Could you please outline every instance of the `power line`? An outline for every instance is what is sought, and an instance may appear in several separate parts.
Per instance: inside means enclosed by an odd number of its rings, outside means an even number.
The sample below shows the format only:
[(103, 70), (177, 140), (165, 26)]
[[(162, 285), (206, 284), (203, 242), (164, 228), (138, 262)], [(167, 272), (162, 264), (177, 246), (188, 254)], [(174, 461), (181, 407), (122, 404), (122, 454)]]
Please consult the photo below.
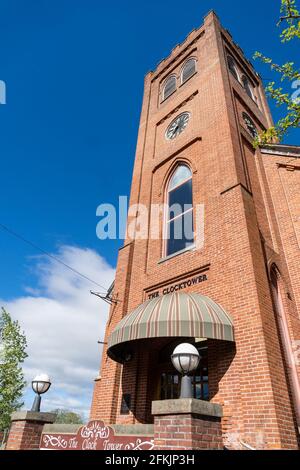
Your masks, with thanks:
[(108, 289), (104, 287), (92, 279), (76, 270), (56, 257), (44, 250), (34, 243), (26, 239), (21, 235), (18, 234), (11, 229), (4, 225), (5, 224), (0, 223), (0, 228), (8, 232), (8, 233), (21, 240), (25, 243), (38, 250), (45, 255), (64, 266), (66, 268), (70, 270), (74, 273), (81, 277), (102, 288), (106, 291)]

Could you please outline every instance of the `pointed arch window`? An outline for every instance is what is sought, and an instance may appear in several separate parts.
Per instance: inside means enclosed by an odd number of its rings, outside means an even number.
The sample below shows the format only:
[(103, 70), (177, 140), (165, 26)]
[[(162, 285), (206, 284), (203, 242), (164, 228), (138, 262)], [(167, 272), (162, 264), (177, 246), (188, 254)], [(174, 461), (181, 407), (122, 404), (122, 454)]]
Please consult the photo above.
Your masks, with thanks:
[(196, 73), (196, 60), (195, 58), (191, 58), (187, 60), (182, 69), (181, 76), (181, 81), (182, 85), (184, 83), (191, 77)]
[(166, 246), (165, 255), (168, 256), (181, 251), (194, 244), (193, 213), (192, 180), (192, 173), (190, 169), (187, 165), (181, 164), (175, 170), (169, 182), (167, 189), (167, 208), (165, 234), (166, 240)]
[(163, 87), (162, 100), (164, 100), (168, 98), (176, 89), (176, 77), (173, 75), (166, 80)]

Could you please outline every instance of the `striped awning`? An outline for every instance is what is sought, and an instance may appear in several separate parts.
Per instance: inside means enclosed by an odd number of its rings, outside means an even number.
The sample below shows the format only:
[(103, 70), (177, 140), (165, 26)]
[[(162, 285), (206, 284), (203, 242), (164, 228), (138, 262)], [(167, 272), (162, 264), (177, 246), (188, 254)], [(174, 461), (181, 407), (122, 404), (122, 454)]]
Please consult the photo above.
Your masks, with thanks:
[(234, 341), (234, 331), (232, 319), (228, 313), (218, 304), (208, 297), (197, 293), (190, 293), (177, 292), (165, 295), (146, 301), (122, 319), (115, 328), (108, 339), (108, 355), (115, 360), (119, 360), (120, 352), (125, 344), (137, 340), (164, 337), (176, 337), (209, 338), (230, 341)]

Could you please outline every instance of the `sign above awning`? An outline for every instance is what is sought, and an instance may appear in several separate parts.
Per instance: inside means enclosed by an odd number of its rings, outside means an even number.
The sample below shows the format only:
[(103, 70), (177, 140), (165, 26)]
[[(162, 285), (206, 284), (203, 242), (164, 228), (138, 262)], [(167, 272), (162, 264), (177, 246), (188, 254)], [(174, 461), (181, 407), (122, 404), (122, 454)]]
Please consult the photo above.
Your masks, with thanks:
[(122, 356), (124, 351), (124, 344), (132, 341), (166, 337), (175, 338), (177, 337), (206, 338), (229, 341), (234, 341), (234, 329), (232, 320), (229, 314), (218, 304), (208, 297), (197, 293), (187, 293), (181, 292), (169, 294), (149, 300), (138, 306), (135, 310), (128, 314), (120, 321), (111, 334), (108, 339), (108, 355), (113, 359), (119, 362), (123, 362)]

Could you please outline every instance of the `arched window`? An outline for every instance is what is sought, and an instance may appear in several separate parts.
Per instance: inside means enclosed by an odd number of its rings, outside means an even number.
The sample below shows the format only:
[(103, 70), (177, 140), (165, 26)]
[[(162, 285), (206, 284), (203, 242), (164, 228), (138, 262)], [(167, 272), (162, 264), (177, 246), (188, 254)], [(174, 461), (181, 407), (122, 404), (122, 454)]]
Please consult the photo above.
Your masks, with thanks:
[(242, 83), (245, 90), (247, 94), (250, 98), (254, 100), (254, 96), (250, 82), (248, 78), (244, 75), (242, 77)]
[(176, 89), (176, 77), (172, 75), (166, 80), (164, 85), (163, 88), (163, 92), (162, 96), (163, 96), (162, 100), (164, 100), (170, 96)]
[(190, 77), (196, 73), (196, 59), (192, 58), (190, 58), (184, 65), (182, 69), (181, 76), (181, 82), (182, 84), (187, 81)]
[(165, 234), (166, 240), (166, 256), (168, 256), (185, 249), (194, 243), (193, 220), (192, 182), (192, 173), (188, 166), (181, 164), (175, 170), (169, 182), (167, 190), (167, 208)]
[(238, 75), (237, 67), (235, 61), (232, 56), (228, 55), (227, 58), (228, 66), (230, 71), (235, 78), (239, 81), (239, 73)]
[(258, 132), (256, 127), (253, 121), (249, 116), (247, 113), (243, 112), (243, 119), (246, 125), (249, 132), (252, 136), (254, 138), (258, 137)]

